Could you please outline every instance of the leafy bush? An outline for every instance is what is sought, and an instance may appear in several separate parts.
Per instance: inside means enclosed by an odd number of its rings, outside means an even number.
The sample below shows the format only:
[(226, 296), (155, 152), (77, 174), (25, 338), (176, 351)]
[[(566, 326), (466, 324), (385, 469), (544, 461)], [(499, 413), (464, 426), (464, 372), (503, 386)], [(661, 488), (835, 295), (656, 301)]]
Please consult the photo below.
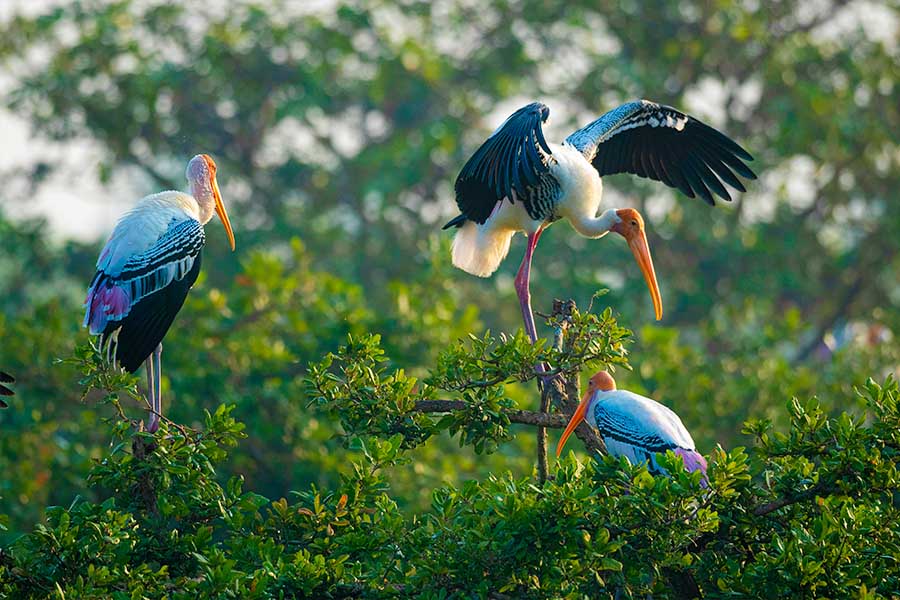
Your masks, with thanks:
[[(785, 434), (775, 431), (768, 420), (751, 420), (744, 431), (754, 439), (752, 449), (713, 450), (707, 491), (671, 452), (662, 459), (672, 478), (652, 477), (644, 467), (608, 457), (580, 460), (571, 452), (544, 482), (507, 473), (432, 490), (429, 509), (413, 515), (400, 510), (384, 472), (407, 465), (420, 444), (446, 430), (481, 452), (496, 452), (510, 437), (511, 421), (560, 427), (565, 416), (520, 410), (504, 390), (537, 379), (536, 361), (547, 361), (560, 380), (575, 379), (581, 370), (612, 364), (627, 366), (623, 344), (630, 336), (607, 311), (599, 315), (574, 311), (565, 318), (554, 316), (559, 345), (533, 347), (521, 336), (475, 338), (447, 347), (423, 382), (390, 368), (377, 336), (350, 337), (345, 345), (310, 368), (306, 383), (312, 409), (341, 420), (340, 443), (359, 457), (343, 467), (340, 482), (326, 491), (315, 486), (276, 500), (245, 489), (241, 476), (220, 483), (217, 472), (231, 448), (247, 441), (243, 425), (232, 418), (233, 406), (220, 405), (196, 430), (165, 420), (157, 436), (137, 432), (118, 399), (133, 395), (135, 378), (104, 369), (94, 348), (82, 349), (74, 360), (84, 373), (85, 394), (99, 386), (118, 416), (108, 419), (112, 446), (95, 463), (88, 478), (96, 500), (76, 498), (68, 505), (47, 508), (47, 520), (6, 547), (0, 557), (0, 593), (12, 598), (133, 598), (558, 597), (635, 597), (684, 598), (736, 594), (749, 597), (845, 595), (849, 589), (863, 597), (887, 597), (900, 586), (900, 495), (900, 390), (891, 377), (881, 386), (870, 380), (858, 393), (866, 412), (827, 417), (816, 400), (786, 402), (791, 425)], [(565, 415), (578, 390), (564, 384), (549, 393)]]

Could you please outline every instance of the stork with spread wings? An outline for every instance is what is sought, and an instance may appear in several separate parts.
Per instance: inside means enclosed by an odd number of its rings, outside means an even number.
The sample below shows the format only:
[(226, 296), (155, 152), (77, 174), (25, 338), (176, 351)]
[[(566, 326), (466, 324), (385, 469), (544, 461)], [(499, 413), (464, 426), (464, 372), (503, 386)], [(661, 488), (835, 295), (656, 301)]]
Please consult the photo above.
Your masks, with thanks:
[(632, 208), (610, 209), (598, 215), (602, 193), (602, 176), (625, 172), (659, 181), (692, 198), (698, 196), (712, 206), (716, 195), (730, 201), (731, 197), (724, 183), (741, 192), (747, 191), (737, 175), (751, 180), (757, 177), (744, 162), (753, 160), (749, 153), (720, 131), (671, 107), (644, 100), (626, 103), (573, 133), (561, 144), (548, 144), (541, 128), (549, 116), (549, 107), (536, 102), (517, 110), (488, 138), (463, 167), (456, 181), (456, 201), (461, 213), (443, 228), (458, 227), (452, 248), (453, 265), (481, 278), (491, 275), (508, 253), (511, 237), (521, 230), (528, 238), (525, 255), (515, 281), (527, 333), (533, 342), (537, 338), (530, 301), (529, 279), (533, 252), (545, 227), (563, 217), (583, 236), (596, 239), (612, 231), (625, 237), (649, 286), (657, 320), (662, 317), (662, 303), (641, 215)]

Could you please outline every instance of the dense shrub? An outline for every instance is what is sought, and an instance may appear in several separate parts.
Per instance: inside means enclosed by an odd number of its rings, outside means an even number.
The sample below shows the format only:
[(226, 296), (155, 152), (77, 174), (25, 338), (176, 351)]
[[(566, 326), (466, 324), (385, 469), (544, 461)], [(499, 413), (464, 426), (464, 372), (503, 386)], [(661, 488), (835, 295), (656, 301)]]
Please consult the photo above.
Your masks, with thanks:
[[(533, 347), (523, 338), (474, 338), (447, 348), (422, 383), (388, 366), (377, 336), (356, 337), (310, 369), (307, 383), (311, 405), (341, 421), (340, 443), (360, 457), (342, 468), (341, 482), (327, 490), (314, 486), (275, 500), (246, 489), (239, 475), (221, 483), (216, 472), (230, 449), (247, 442), (243, 425), (232, 418), (233, 407), (221, 405), (196, 430), (166, 420), (157, 437), (135, 431), (118, 398), (134, 395), (134, 378), (106, 369), (94, 348), (82, 348), (74, 360), (83, 371), (86, 391), (99, 386), (119, 416), (108, 420), (109, 447), (92, 467), (89, 478), (96, 500), (75, 498), (67, 505), (48, 508), (46, 521), (2, 550), (0, 592), (11, 598), (170, 598), (515, 597), (627, 597), (684, 598), (724, 594), (750, 597), (827, 596), (889, 597), (900, 587), (900, 497), (900, 392), (891, 377), (882, 386), (870, 381), (858, 391), (866, 412), (828, 417), (815, 400), (785, 399), (791, 428), (779, 434), (763, 419), (746, 423), (753, 448), (712, 449), (709, 490), (670, 453), (662, 459), (673, 478), (652, 477), (644, 467), (606, 457), (580, 460), (572, 453), (558, 463), (545, 483), (508, 473), (433, 489), (429, 509), (411, 514), (400, 510), (384, 471), (408, 465), (418, 446), (445, 429), (479, 452), (494, 452), (510, 438), (509, 422), (540, 418), (537, 413), (519, 410), (503, 392), (509, 383), (535, 380), (535, 360), (546, 360), (562, 380), (599, 364), (626, 364), (624, 345), (630, 332), (618, 326), (607, 309), (602, 315), (573, 313), (560, 328), (560, 347)], [(549, 392), (565, 412), (571, 386), (562, 385)], [(435, 398), (452, 392), (458, 401)]]

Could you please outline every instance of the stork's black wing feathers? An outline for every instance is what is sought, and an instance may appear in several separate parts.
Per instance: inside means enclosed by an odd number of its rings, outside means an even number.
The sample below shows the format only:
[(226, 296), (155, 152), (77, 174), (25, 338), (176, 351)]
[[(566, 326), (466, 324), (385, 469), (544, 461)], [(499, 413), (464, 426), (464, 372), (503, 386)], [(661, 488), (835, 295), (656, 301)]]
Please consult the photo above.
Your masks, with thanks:
[[(15, 383), (15, 378), (7, 373), (0, 371), (0, 383)], [(0, 396), (14, 396), (14, 391), (4, 385), (0, 385)], [(7, 408), (8, 404), (0, 398), (0, 408)]]
[(625, 172), (663, 182), (667, 186), (676, 188), (689, 197), (700, 196), (710, 205), (714, 205), (714, 194), (730, 202), (731, 197), (722, 182), (742, 192), (747, 190), (734, 174), (749, 179), (756, 179), (756, 174), (742, 161), (753, 161), (752, 156), (743, 148), (721, 132), (698, 120), (671, 107), (644, 100), (640, 100), (622, 105), (569, 136), (566, 141), (582, 152), (602, 176), (610, 174)]
[[(542, 124), (549, 116), (549, 108), (543, 104), (535, 102), (516, 111), (490, 136), (465, 164), (456, 181), (455, 187), (457, 204), (462, 215), (468, 220), (483, 224), (493, 211), (497, 203), (507, 198), (513, 203), (518, 199), (526, 203), (526, 209), (533, 194), (532, 188), (545, 184), (545, 174), (549, 172), (550, 149), (542, 133)], [(443, 228), (459, 224), (456, 219)]]
[(200, 271), (202, 254), (198, 251), (190, 270), (183, 278), (174, 280), (155, 293), (144, 297), (133, 305), (128, 315), (119, 321), (110, 321), (101, 335), (101, 344), (105, 345), (116, 330), (121, 327), (116, 338), (116, 360), (128, 372), (135, 372), (161, 342), (182, 306)]
[(652, 453), (661, 452), (677, 448), (676, 444), (666, 440), (653, 432), (644, 430), (639, 424), (628, 419), (626, 415), (611, 413), (600, 403), (595, 410), (596, 427), (602, 435), (646, 450)]

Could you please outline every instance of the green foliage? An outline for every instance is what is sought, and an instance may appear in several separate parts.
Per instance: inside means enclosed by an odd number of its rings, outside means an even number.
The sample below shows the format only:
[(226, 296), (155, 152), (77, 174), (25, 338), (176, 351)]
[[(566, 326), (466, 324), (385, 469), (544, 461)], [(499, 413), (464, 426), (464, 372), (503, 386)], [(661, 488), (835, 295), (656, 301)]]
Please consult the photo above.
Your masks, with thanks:
[[(2, 106), (30, 124), (41, 146), (4, 171), (0, 220), (0, 367), (17, 375), (16, 395), (0, 416), (0, 598), (327, 597), (689, 597), (695, 585), (708, 597), (890, 597), (897, 594), (896, 378), (900, 361), (898, 155), (896, 6), (865, 2), (783, 3), (547, 1), (343, 2), (318, 8), (237, 0), (224, 11), (164, 0), (83, 0), (0, 18), (0, 63), (9, 75)], [(656, 183), (625, 175), (604, 178), (606, 206), (636, 205), (645, 216), (667, 316), (655, 325), (642, 279), (619, 240), (585, 240), (560, 223), (543, 235), (532, 278), (535, 308), (547, 313), (555, 295), (586, 304), (598, 287), (611, 287), (602, 308), (537, 322), (546, 339), (531, 347), (522, 335), (512, 282), (522, 241), (491, 280), (469, 277), (449, 266), (449, 234), (437, 229), (454, 211), (452, 181), (461, 164), (507, 113), (524, 102), (543, 98), (551, 106), (548, 139), (555, 140), (619, 102), (643, 96), (685, 108), (727, 132), (753, 153), (760, 178), (730, 204), (709, 209)], [(109, 183), (109, 214), (119, 214), (141, 195), (181, 186), (185, 159), (201, 150), (213, 154), (238, 237), (237, 253), (227, 253), (220, 228), (210, 226), (203, 273), (164, 343), (164, 436), (134, 434), (146, 406), (139, 379), (105, 368), (80, 327), (83, 297), (100, 244), (56, 240), (41, 221), (22, 219), (38, 203), (66, 208), (52, 192), (71, 177)], [(652, 479), (639, 465), (564, 458), (543, 487), (533, 478), (536, 435), (522, 412), (538, 408), (535, 365), (542, 361), (567, 379), (570, 401), (579, 381), (599, 367), (615, 367), (619, 385), (672, 405), (704, 452), (713, 449), (709, 493), (668, 457), (672, 480)]]
[[(757, 440), (752, 453), (715, 451), (706, 490), (672, 453), (660, 458), (673, 477), (651, 477), (645, 467), (608, 457), (581, 462), (569, 455), (544, 486), (507, 474), (434, 490), (429, 509), (416, 517), (401, 513), (383, 474), (386, 467), (408, 464), (413, 447), (404, 434), (367, 429), (364, 435), (347, 434), (347, 442), (361, 457), (344, 468), (340, 484), (326, 493), (315, 488), (275, 501), (244, 489), (240, 477), (219, 485), (214, 471), (245, 435), (227, 406), (207, 414), (202, 428), (194, 430), (164, 422), (158, 436), (134, 433), (130, 421), (111, 421), (112, 447), (93, 467), (89, 481), (103, 499), (93, 502), (77, 498), (67, 507), (50, 507), (45, 521), (0, 554), (0, 592), (9, 598), (146, 598), (235, 597), (250, 598), (429, 597), (510, 595), (516, 597), (685, 597), (726, 592), (761, 598), (777, 594), (834, 597), (851, 588), (885, 598), (900, 584), (896, 564), (900, 551), (900, 505), (896, 498), (900, 460), (900, 388), (891, 377), (881, 386), (870, 380), (860, 392), (866, 417), (826, 417), (816, 401), (789, 401), (790, 430), (775, 433), (767, 421), (748, 422), (747, 431)], [(356, 379), (384, 358), (375, 337), (351, 342), (322, 365), (346, 364), (340, 373)], [(401, 374), (387, 375), (377, 369), (370, 373), (372, 393), (410, 397), (415, 389)], [(324, 368), (311, 369), (310, 383), (341, 381)], [(110, 378), (110, 394), (129, 392), (128, 381)], [(79, 363), (86, 372), (94, 370), (90, 355)], [(351, 388), (327, 388), (332, 399)], [(473, 348), (468, 358), (479, 361), (483, 349)], [(347, 399), (363, 406), (366, 396)], [(356, 369), (341, 361), (361, 362)]]
[[(339, 418), (347, 439), (354, 439), (358, 435), (390, 436), (394, 434), (401, 435), (405, 447), (412, 448), (426, 441), (434, 432), (433, 424), (427, 416), (415, 411), (415, 397), (416, 379), (405, 375), (402, 370), (386, 375), (382, 364), (387, 360), (379, 344), (380, 336), (370, 334), (357, 341), (351, 337), (348, 344), (341, 347), (336, 354), (330, 354), (319, 364), (309, 365), (309, 395), (311, 402), (325, 407), (333, 418)], [(430, 391), (424, 391), (422, 397), (430, 396)], [(328, 370), (335, 366), (338, 374)]]
[[(513, 337), (501, 334), (498, 340), (486, 332), (482, 338), (469, 334), (468, 343), (458, 341), (442, 352), (421, 387), (401, 369), (387, 373), (385, 356), (377, 334), (354, 339), (320, 362), (309, 366), (307, 395), (311, 402), (326, 409), (332, 418), (340, 420), (345, 441), (361, 435), (387, 436), (401, 434), (404, 448), (416, 448), (442, 429), (454, 436), (460, 433), (459, 446), (471, 445), (479, 455), (496, 451), (499, 443), (511, 439), (509, 410), (519, 406), (507, 393), (506, 384), (531, 382), (541, 377), (536, 364), (553, 364), (554, 368), (546, 371), (543, 376), (559, 374), (576, 377), (582, 369), (604, 367), (615, 364), (626, 365), (624, 343), (632, 334), (617, 324), (608, 308), (600, 316), (589, 312), (582, 314), (575, 309), (569, 317), (551, 317), (548, 322), (557, 330), (566, 329), (562, 348), (544, 348), (541, 343), (533, 345), (521, 329)], [(435, 399), (441, 392), (458, 396), (462, 403)], [(436, 421), (426, 416), (425, 412), (445, 412), (444, 416)]]

